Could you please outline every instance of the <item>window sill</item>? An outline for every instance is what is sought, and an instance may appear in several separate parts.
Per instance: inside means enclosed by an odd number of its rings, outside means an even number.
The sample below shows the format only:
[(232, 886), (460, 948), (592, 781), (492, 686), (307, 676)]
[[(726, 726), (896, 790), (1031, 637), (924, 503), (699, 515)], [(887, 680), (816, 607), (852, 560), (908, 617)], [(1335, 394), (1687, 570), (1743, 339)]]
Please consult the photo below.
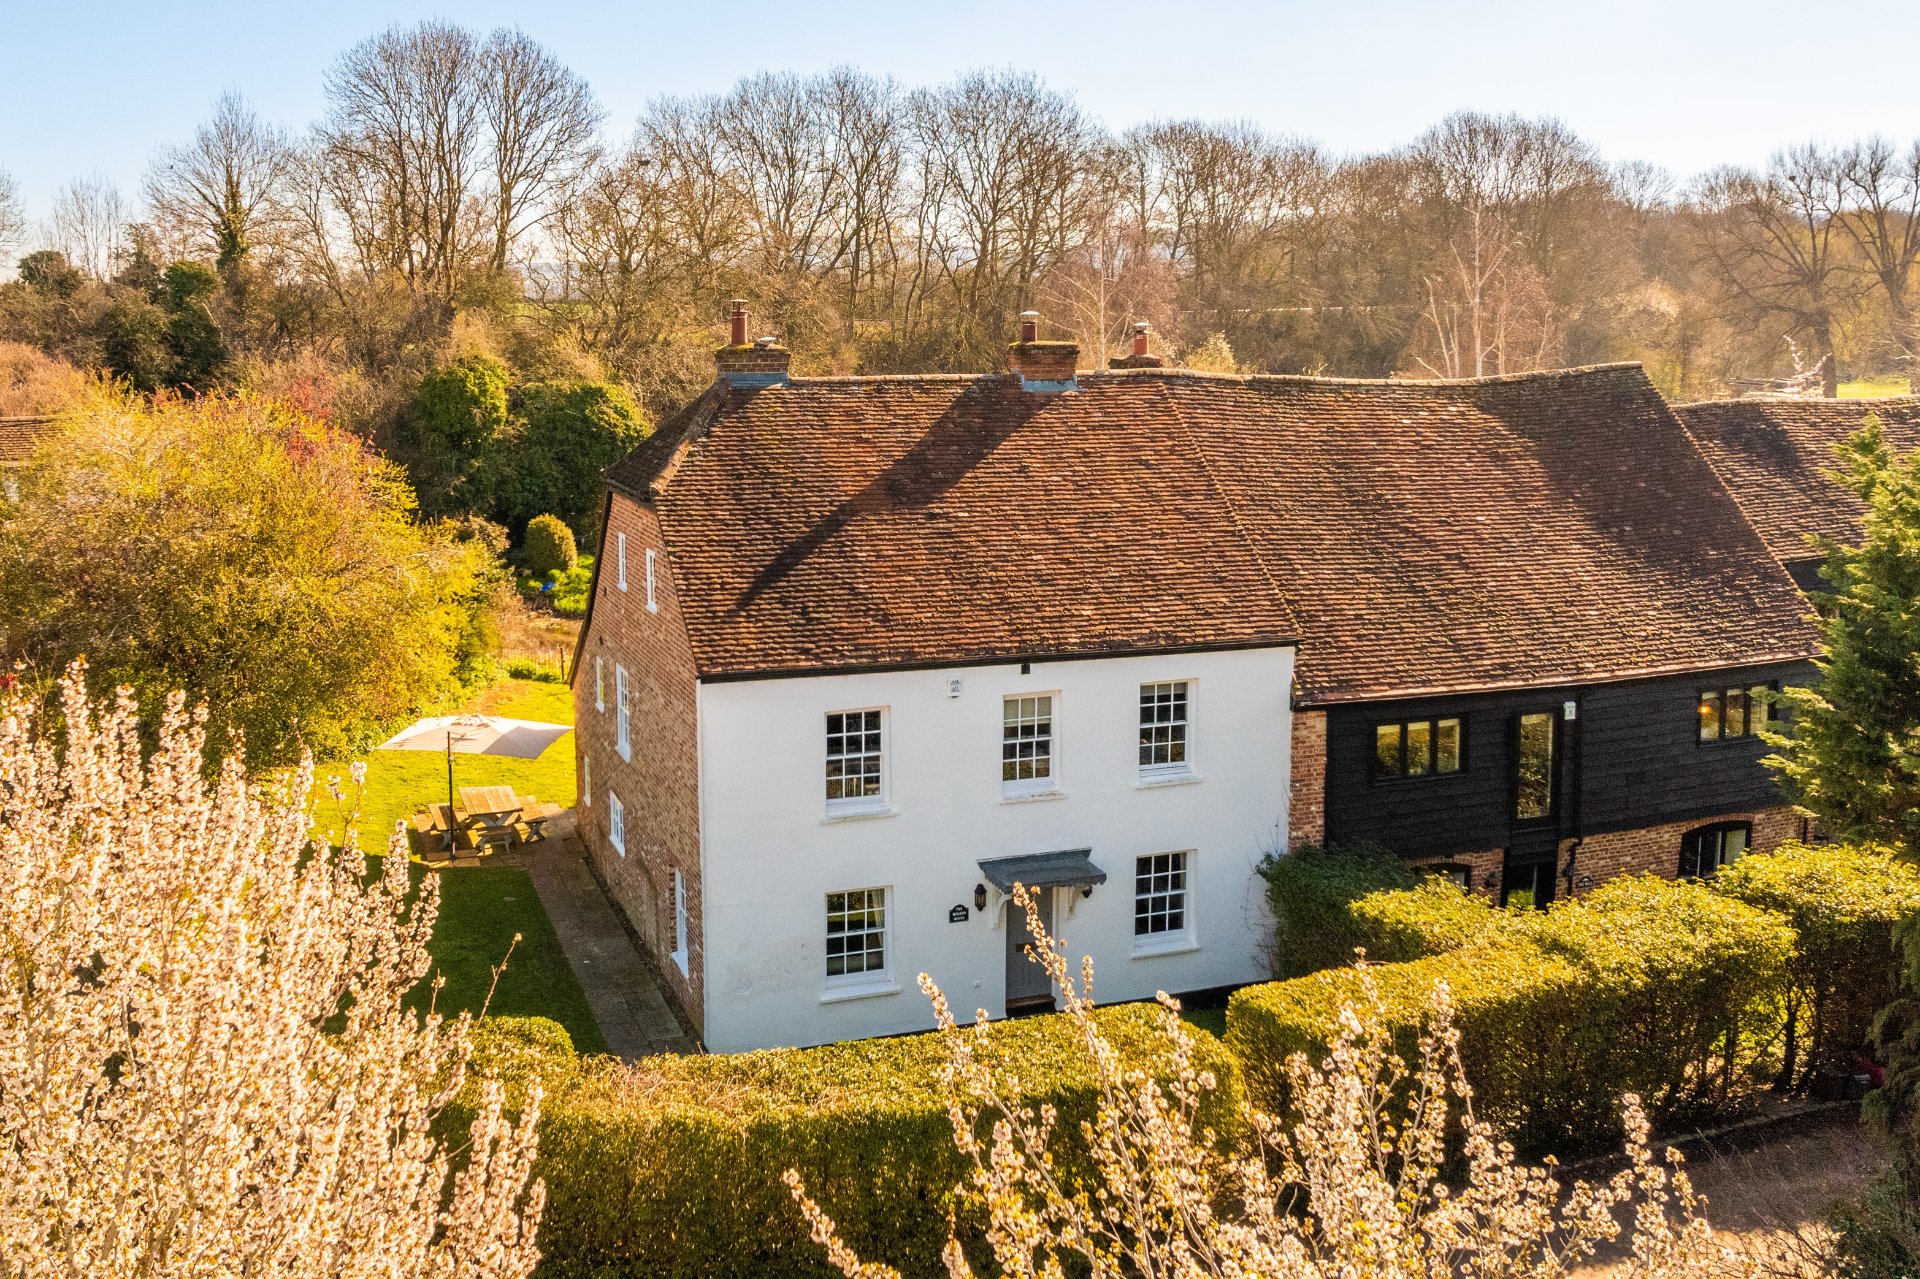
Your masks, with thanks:
[(822, 819), (822, 824), (837, 824), (891, 817), (898, 814), (898, 810), (888, 805), (875, 805), (841, 810), (830, 810)]
[(1139, 778), (1134, 789), (1141, 790), (1195, 784), (1202, 780), (1202, 776), (1190, 770), (1160, 774), (1143, 774)]
[(819, 1000), (822, 1005), (892, 995), (900, 992), (900, 986), (890, 978), (883, 977), (875, 980), (849, 984), (844, 986), (829, 986)]
[(623, 762), (632, 763), (632, 754), (631, 747), (623, 748), (616, 746), (616, 753)]
[(686, 952), (670, 952), (669, 957), (673, 962), (683, 978), (689, 977), (688, 957)]
[(1130, 959), (1145, 959), (1184, 954), (1195, 952), (1201, 949), (1200, 944), (1190, 937), (1180, 936), (1167, 939), (1137, 944), (1131, 952)]
[(1057, 789), (1043, 790), (1003, 794), (1000, 803), (1009, 805), (1061, 800), (1067, 797), (1064, 791)]

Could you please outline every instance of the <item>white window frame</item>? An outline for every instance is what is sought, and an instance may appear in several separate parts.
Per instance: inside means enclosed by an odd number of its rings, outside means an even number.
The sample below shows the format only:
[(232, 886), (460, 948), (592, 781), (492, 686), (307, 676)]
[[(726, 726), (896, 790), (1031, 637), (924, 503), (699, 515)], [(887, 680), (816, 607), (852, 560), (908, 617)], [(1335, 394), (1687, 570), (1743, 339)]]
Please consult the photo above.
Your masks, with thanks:
[(1195, 776), (1194, 751), (1195, 691), (1198, 683), (1190, 678), (1142, 681), (1136, 695), (1136, 734), (1137, 738), (1149, 726), (1141, 713), (1148, 690), (1177, 687), (1184, 689), (1184, 717), (1178, 722), (1182, 730), (1182, 760), (1170, 762), (1138, 762), (1138, 776), (1143, 783), (1187, 779)]
[(623, 665), (616, 663), (615, 697), (616, 733), (616, 749), (623, 761), (631, 762), (632, 756), (631, 721), (629, 706), (630, 679)]
[(604, 663), (602, 655), (595, 654), (595, 694), (596, 710), (603, 713), (606, 709), (605, 696)]
[[(889, 718), (886, 707), (863, 707), (826, 712), (821, 721), (822, 729), (823, 764), (821, 775), (826, 812), (830, 816), (888, 811), (888, 793), (889, 771), (887, 759)], [(832, 796), (831, 792), (835, 779), (831, 774), (835, 760), (865, 759), (870, 754), (878, 760), (878, 776), (875, 791), (871, 794)], [(877, 751), (867, 752), (864, 748), (857, 752), (835, 755), (832, 750), (835, 737), (847, 737), (844, 727), (839, 735), (831, 730), (834, 717), (877, 715), (879, 746)], [(858, 732), (863, 736), (872, 730), (867, 729), (863, 726)]]
[(628, 588), (626, 566), (626, 533), (617, 531), (615, 535), (616, 557), (616, 576), (618, 589), (625, 592)]
[[(1194, 882), (1195, 852), (1189, 848), (1139, 854), (1135, 859), (1134, 882), (1134, 920), (1133, 951), (1137, 955), (1194, 949), (1196, 944), (1194, 900)], [(1179, 926), (1139, 932), (1143, 903), (1147, 903), (1149, 921), (1157, 913), (1163, 921), (1169, 913), (1168, 904), (1177, 895), (1180, 920)], [(1163, 858), (1177, 859), (1177, 865), (1162, 867), (1152, 864)], [(1180, 878), (1178, 890), (1172, 889), (1168, 882), (1174, 874)], [(1143, 873), (1147, 882), (1143, 889)]]
[[(1001, 784), (1003, 797), (1016, 798), (1059, 792), (1059, 714), (1060, 694), (1056, 691), (1007, 695), (1003, 697), (1001, 752)], [(1022, 741), (1045, 741), (1046, 772), (1044, 776), (1024, 777), (1007, 777), (1007, 767), (1021, 761), (1007, 758), (1007, 746)], [(1008, 737), (1007, 730), (1011, 726), (1038, 721), (1041, 717), (1037, 709), (1032, 715), (1025, 714), (1025, 704), (1046, 702), (1044, 717), (1047, 729), (1044, 735), (1035, 734), (1032, 738)], [(1015, 709), (1018, 718), (1011, 720), (1007, 718), (1010, 707)]]
[(688, 916), (684, 875), (679, 867), (675, 866), (672, 870), (671, 890), (672, 894), (672, 946), (670, 955), (683, 977), (688, 975)]
[(656, 572), (657, 550), (649, 547), (645, 552), (645, 568), (646, 608), (651, 612), (658, 612), (656, 589)]
[[(838, 890), (825, 894), (823, 920), (823, 969), (825, 986), (829, 993), (890, 991), (898, 988), (891, 975), (894, 941), (891, 930), (892, 908), (892, 889), (888, 886)], [(851, 914), (852, 904), (849, 899), (856, 894), (864, 895), (860, 910), (871, 912), (873, 895), (878, 895), (880, 918), (879, 929), (863, 928), (858, 931), (861, 936), (868, 936), (877, 931), (880, 941), (880, 963), (878, 967), (864, 967), (856, 972), (832, 973), (834, 959), (826, 942), (833, 936), (834, 898), (842, 898), (842, 919)], [(861, 954), (864, 962), (866, 951), (863, 947)]]
[(580, 789), (580, 795), (582, 803), (587, 806), (591, 806), (592, 781), (591, 768), (591, 755), (583, 752), (581, 756), (581, 767), (582, 777)]
[(623, 859), (627, 856), (626, 841), (625, 814), (624, 805), (615, 792), (610, 788), (607, 795), (608, 824), (607, 828), (609, 842), (616, 854)]

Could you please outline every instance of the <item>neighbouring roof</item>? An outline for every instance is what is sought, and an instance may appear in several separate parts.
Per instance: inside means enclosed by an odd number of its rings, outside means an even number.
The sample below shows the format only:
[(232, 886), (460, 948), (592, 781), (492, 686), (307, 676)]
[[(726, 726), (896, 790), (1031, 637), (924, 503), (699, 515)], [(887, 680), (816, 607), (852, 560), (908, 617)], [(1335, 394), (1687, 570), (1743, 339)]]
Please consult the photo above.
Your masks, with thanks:
[(1032, 395), (1000, 376), (809, 379), (758, 391), (713, 389), (608, 473), (614, 486), (656, 504), (699, 669), (707, 677), (1300, 641), (1299, 692), (1303, 705), (1582, 682), (1796, 659), (1815, 651), (1799, 595), (1635, 364), (1454, 382), (1218, 376), (1168, 369), (1081, 374), (1076, 394)]
[(1837, 466), (1835, 447), (1861, 428), (1870, 412), (1881, 419), (1888, 444), (1902, 455), (1920, 447), (1920, 395), (1870, 400), (1762, 397), (1677, 406), (1675, 412), (1770, 549), (1785, 562), (1818, 557), (1808, 540), (1812, 535), (1841, 540), (1857, 537), (1864, 508), (1859, 498), (1824, 474)]
[(51, 429), (54, 419), (50, 417), (0, 417), (0, 466), (17, 465), (26, 461), (39, 439)]

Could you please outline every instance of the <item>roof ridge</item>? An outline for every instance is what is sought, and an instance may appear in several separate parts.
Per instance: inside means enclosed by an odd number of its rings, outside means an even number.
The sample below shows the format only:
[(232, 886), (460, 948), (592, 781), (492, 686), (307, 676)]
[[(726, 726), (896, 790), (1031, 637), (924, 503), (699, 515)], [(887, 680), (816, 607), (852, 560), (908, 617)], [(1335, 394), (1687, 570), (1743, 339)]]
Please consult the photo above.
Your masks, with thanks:
[(1920, 392), (1910, 391), (1894, 395), (1861, 397), (1817, 397), (1763, 394), (1675, 403), (1671, 406), (1677, 411), (1699, 408), (1739, 405), (1801, 405), (1831, 407), (1881, 404), (1898, 401), (1920, 401)]
[[(1617, 361), (1554, 369), (1546, 369), (1458, 378), (1424, 378), (1402, 377), (1373, 378), (1284, 373), (1226, 373), (1173, 366), (1133, 369), (1076, 369), (1076, 380), (1190, 380), (1215, 381), (1250, 386), (1270, 383), (1288, 385), (1431, 388), (1455, 388), (1559, 381), (1627, 371), (1645, 372), (1641, 361)], [(1012, 378), (1011, 372), (998, 370), (969, 373), (864, 373), (790, 377), (787, 388), (846, 386), (870, 384), (953, 384)]]

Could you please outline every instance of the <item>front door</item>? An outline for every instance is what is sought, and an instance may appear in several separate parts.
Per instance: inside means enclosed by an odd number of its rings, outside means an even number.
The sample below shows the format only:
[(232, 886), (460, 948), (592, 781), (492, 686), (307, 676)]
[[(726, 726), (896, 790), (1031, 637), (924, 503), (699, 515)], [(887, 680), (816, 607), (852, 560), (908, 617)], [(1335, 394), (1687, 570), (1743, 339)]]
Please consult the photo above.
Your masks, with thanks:
[[(1006, 905), (1006, 1008), (1009, 1015), (1026, 1012), (1054, 1010), (1052, 983), (1042, 965), (1026, 956), (1026, 948), (1034, 941), (1026, 912), (1010, 899)], [(1033, 889), (1039, 920), (1048, 933), (1052, 933), (1052, 904), (1054, 893), (1051, 888)]]

